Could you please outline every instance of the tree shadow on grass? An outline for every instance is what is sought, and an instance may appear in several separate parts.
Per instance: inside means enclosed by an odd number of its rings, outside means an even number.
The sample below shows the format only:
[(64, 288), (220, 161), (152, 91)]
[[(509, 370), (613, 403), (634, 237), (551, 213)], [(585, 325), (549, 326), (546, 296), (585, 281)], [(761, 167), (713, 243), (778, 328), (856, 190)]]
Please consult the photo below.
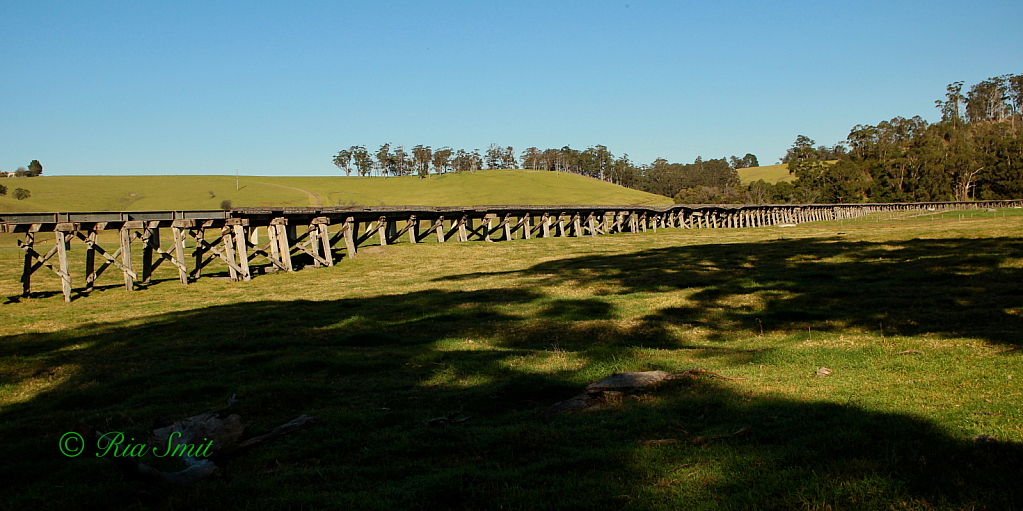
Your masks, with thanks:
[[(1023, 506), (1023, 491), (1018, 484), (1023, 453), (1017, 443), (973, 443), (913, 415), (750, 393), (756, 382), (678, 381), (596, 413), (544, 416), (543, 409), (574, 394), (589, 381), (620, 370), (685, 369), (646, 360), (637, 346), (752, 356), (723, 343), (714, 350), (680, 341), (669, 326), (692, 321), (723, 334), (728, 322), (777, 328), (785, 321), (869, 326), (878, 313), (894, 332), (976, 336), (1010, 344), (998, 328), (987, 326), (975, 311), (1000, 300), (1003, 309), (1019, 306), (1019, 297), (1005, 292), (1006, 281), (1018, 282), (1018, 269), (1002, 265), (1010, 256), (999, 242), (972, 250), (955, 243), (913, 241), (885, 246), (802, 240), (798, 244), (705, 246), (646, 251), (621, 256), (577, 258), (537, 265), (523, 273), (548, 277), (533, 288), (508, 287), (466, 292), (435, 290), (332, 301), (253, 302), (213, 307), (51, 333), (0, 336), (0, 359), (11, 361), (0, 380), (4, 388), (27, 387), (29, 394), (0, 411), (0, 478), (10, 483), (3, 496), (7, 506), (23, 508), (128, 508), (137, 505), (136, 486), (120, 481), (107, 460), (63, 457), (56, 442), (79, 421), (142, 438), (157, 417), (176, 419), (219, 407), (228, 395), (239, 393), (238, 414), (257, 420), (251, 430), (261, 433), (304, 412), (329, 419), (329, 425), (290, 436), (227, 464), (229, 479), (162, 493), (143, 504), (159, 508), (294, 508), (305, 507), (459, 509), (510, 508), (608, 509), (751, 508), (886, 508), (890, 506), (1011, 509)], [(617, 308), (602, 297), (558, 299), (543, 294), (543, 285), (616, 286), (619, 292), (699, 288), (692, 296), (700, 306), (660, 308), (633, 324), (612, 323)], [(925, 324), (936, 288), (949, 288), (965, 311), (961, 321)], [(455, 426), (431, 428), (424, 421), (458, 411), (471, 420)], [(727, 297), (765, 291), (763, 310), (747, 309)], [(726, 434), (748, 425), (751, 433), (700, 444), (690, 437)], [(824, 318), (792, 318), (790, 314), (824, 303)], [(640, 440), (679, 439), (676, 444), (642, 445)], [(923, 287), (924, 295), (899, 290), (899, 284)], [(897, 269), (878, 279), (885, 264)], [(943, 286), (930, 284), (944, 274)]]
[[(1013, 238), (912, 240), (877, 243), (828, 238), (766, 241), (757, 243), (711, 244), (655, 249), (618, 255), (581, 256), (541, 263), (520, 272), (524, 277), (542, 277), (538, 285), (605, 286), (620, 294), (692, 289), (689, 306), (664, 308), (644, 318), (650, 330), (670, 325), (700, 326), (712, 330), (711, 338), (727, 339), (731, 331), (792, 330), (838, 331), (852, 327), (888, 334), (912, 336), (935, 334), (950, 337), (975, 337), (998, 343), (1018, 346), (1023, 325), (1023, 296), (1017, 284), (1023, 280), (1020, 240)], [(458, 281), (486, 276), (475, 274), (440, 277), (436, 281)]]

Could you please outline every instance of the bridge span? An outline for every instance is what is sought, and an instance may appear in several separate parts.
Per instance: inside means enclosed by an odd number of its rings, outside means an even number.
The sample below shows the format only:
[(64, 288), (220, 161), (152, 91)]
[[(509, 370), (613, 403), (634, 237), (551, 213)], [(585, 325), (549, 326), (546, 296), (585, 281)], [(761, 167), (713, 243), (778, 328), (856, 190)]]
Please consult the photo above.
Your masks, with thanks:
[[(85, 248), (84, 285), (76, 291), (88, 294), (104, 271), (115, 266), (122, 274), (126, 291), (151, 284), (153, 271), (164, 262), (177, 268), (180, 283), (186, 285), (202, 276), (203, 269), (216, 259), (226, 264), (231, 281), (249, 281), (255, 272), (295, 271), (304, 267), (334, 266), (338, 260), (357, 257), (359, 247), (373, 239), (386, 246), (407, 238), (408, 243), (419, 243), (433, 237), (438, 242), (499, 241), (540, 237), (590, 237), (625, 232), (637, 233), (660, 228), (693, 229), (744, 228), (857, 218), (867, 215), (890, 212), (926, 214), (953, 210), (1016, 207), (1023, 207), (1023, 200), (996, 200), (988, 201), (871, 204), (751, 205), (614, 205), (429, 207), (425, 206), (277, 208), (238, 208), (227, 211), (184, 211), (0, 213), (0, 232), (24, 234), (17, 242), (25, 253), (22, 280), (24, 297), (32, 296), (31, 275), (44, 266), (59, 276), (65, 301), (72, 301), (73, 282), (68, 255), (73, 242)], [(50, 233), (55, 238), (55, 245), (43, 255), (34, 248), (40, 233)], [(100, 232), (117, 231), (117, 249), (108, 250), (99, 245)], [(132, 259), (132, 243), (141, 244), (141, 269)], [(162, 242), (161, 232), (169, 229), (169, 243)], [(186, 256), (187, 240), (194, 246)], [(264, 242), (259, 233), (265, 231)]]

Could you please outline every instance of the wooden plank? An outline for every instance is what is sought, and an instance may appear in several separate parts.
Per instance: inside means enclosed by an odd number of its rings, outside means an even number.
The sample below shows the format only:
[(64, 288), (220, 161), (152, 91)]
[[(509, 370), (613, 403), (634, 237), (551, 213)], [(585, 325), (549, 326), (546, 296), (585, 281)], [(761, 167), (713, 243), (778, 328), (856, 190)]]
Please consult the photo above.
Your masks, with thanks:
[(385, 247), (388, 243), (388, 231), (391, 227), (392, 222), (388, 221), (385, 216), (381, 216), (378, 221), (377, 230), (379, 234), (380, 245)]
[(69, 272), (69, 263), (67, 255), (68, 243), (68, 237), (72, 234), (61, 231), (55, 231), (56, 238), (55, 242), (57, 247), (59, 270), (58, 274), (61, 279), (62, 291), (65, 302), (71, 302), (71, 278)]
[(251, 272), (248, 262), (247, 247), (245, 231), (245, 227), (239, 223), (232, 226), (234, 234), (234, 240), (238, 256), (239, 264), (242, 271), (242, 279), (245, 281), (251, 281)]

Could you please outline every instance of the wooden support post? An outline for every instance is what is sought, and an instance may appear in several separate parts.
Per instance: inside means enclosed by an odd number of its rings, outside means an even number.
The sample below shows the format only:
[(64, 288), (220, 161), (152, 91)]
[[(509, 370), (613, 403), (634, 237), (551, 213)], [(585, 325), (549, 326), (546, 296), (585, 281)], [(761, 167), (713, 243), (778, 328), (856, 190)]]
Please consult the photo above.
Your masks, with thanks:
[(490, 237), (490, 233), (493, 228), (493, 223), (495, 216), (491, 214), (487, 214), (484, 218), (481, 223), (481, 227), (484, 231), (484, 241), (488, 242), (492, 242)]
[(183, 267), (184, 263), (184, 248), (185, 232), (183, 228), (173, 224), (172, 230), (174, 241), (175, 258), (183, 265), (178, 268), (180, 282), (184, 285), (188, 284), (188, 271)]
[(385, 247), (388, 243), (388, 238), (391, 222), (387, 220), (385, 216), (381, 216), (378, 220), (378, 227), (377, 227), (379, 235), (380, 245)]
[(503, 221), (504, 231), (504, 241), (510, 241), (512, 238), (511, 215), (510, 213), (505, 216)]
[(328, 266), (331, 267), (334, 265), (330, 235), (329, 234), (329, 220), (324, 219), (324, 222), (318, 224), (320, 242), (321, 244), (323, 256)]
[(279, 246), (281, 261), (284, 264), (286, 271), (290, 272), (294, 271), (291, 255), (291, 250), (289, 234), (289, 229), (286, 218), (279, 218), (283, 221), (275, 226), (277, 230), (277, 239)]
[[(239, 224), (237, 224), (232, 226), (234, 234), (234, 241), (238, 255), (240, 266), (243, 271), (242, 279), (245, 281), (251, 281), (251, 272), (248, 261), (245, 227)], [(230, 243), (230, 238), (228, 238), (228, 243)]]
[(127, 270), (132, 270), (131, 243), (131, 233), (129, 227), (122, 227), (119, 232), (120, 236), (120, 242), (122, 262), (123, 267), (127, 269), (123, 271), (125, 287), (127, 291), (133, 291), (133, 286), (134, 280)]
[(440, 216), (437, 221), (436, 233), (438, 242), (443, 243), (446, 239), (444, 225), (445, 220), (444, 216)]
[(205, 251), (201, 240), (205, 240), (205, 229), (201, 225), (195, 230), (196, 246), (193, 253), (195, 261), (194, 277), (197, 281), (201, 277), (202, 263), (205, 255)]
[[(645, 233), (647, 230), (648, 224), (647, 226), (648, 222), (647, 213), (646, 215), (645, 211), (639, 219), (639, 222), (641, 231)], [(634, 215), (635, 217), (635, 212)]]
[(591, 237), (597, 237), (596, 223), (595, 214), (591, 213), (588, 218), (589, 229)]
[[(221, 237), (224, 241), (224, 253), (227, 259), (232, 262), (236, 262), (235, 251), (235, 244), (233, 238), (233, 229), (229, 226), (224, 226), (221, 231)], [(235, 269), (233, 265), (229, 265), (229, 273), (231, 281), (239, 281), (239, 272)]]
[(143, 252), (142, 283), (148, 285), (152, 283), (152, 274), (154, 269), (153, 262), (154, 247), (160, 247), (160, 240), (158, 222), (152, 222), (144, 228), (142, 236)]
[[(318, 226), (311, 224), (307, 226), (306, 236), (308, 239), (309, 249), (308, 251), (313, 260), (313, 267), (318, 268), (322, 266), (320, 259), (319, 248), (320, 248), (319, 237), (319, 231)], [(296, 248), (303, 248), (300, 244), (296, 243)]]
[(579, 237), (583, 236), (582, 228), (581, 223), (581, 216), (578, 212), (573, 217), (572, 221), (573, 219), (574, 236)]
[(96, 278), (95, 263), (95, 252), (94, 244), (96, 243), (98, 235), (98, 229), (94, 226), (89, 232), (87, 236), (86, 261), (85, 266), (86, 280), (85, 291), (89, 292), (93, 291)]
[(397, 221), (388, 219), (385, 223), (386, 227), (386, 237), (390, 243), (391, 239), (392, 240), (397, 243)]
[(61, 280), (62, 290), (65, 302), (71, 302), (71, 278), (69, 270), (69, 263), (67, 253), (69, 241), (71, 234), (63, 231), (55, 231), (59, 268), (58, 274)]
[(348, 217), (343, 226), (345, 243), (349, 258), (354, 258), (357, 253), (357, 247), (355, 241), (358, 237), (358, 224), (353, 217)]
[(31, 292), (31, 277), (34, 259), (33, 255), (34, 249), (34, 231), (26, 233), (25, 241), (21, 245), (25, 251), (22, 281), (23, 291), (22, 296), (28, 298)]
[(419, 242), (419, 223), (416, 215), (411, 215), (407, 223), (409, 238), (410, 243), (414, 244)]
[(471, 217), (464, 214), (458, 222), (458, 237), (459, 241), (464, 242), (468, 241), (467, 224), (471, 230)]
[(271, 223), (267, 228), (270, 250), (270, 258), (272, 263), (280, 269), (285, 270), (283, 263), (281, 262), (280, 248), (280, 244), (278, 240), (278, 232), (276, 227), (277, 226)]
[(551, 221), (549, 212), (545, 212), (542, 217), (542, 238), (550, 238), (550, 231)]
[(523, 218), (523, 239), (531, 239), (532, 229), (531, 214), (527, 212)]

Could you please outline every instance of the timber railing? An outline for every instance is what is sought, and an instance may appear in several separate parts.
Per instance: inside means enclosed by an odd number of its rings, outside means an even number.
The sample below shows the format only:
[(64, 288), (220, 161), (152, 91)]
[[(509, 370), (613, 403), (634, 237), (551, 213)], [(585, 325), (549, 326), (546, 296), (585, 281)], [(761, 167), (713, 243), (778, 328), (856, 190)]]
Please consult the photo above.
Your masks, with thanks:
[[(227, 211), (152, 211), (136, 212), (0, 213), (0, 233), (25, 233), (18, 243), (24, 252), (23, 297), (31, 294), (31, 276), (44, 265), (59, 276), (65, 301), (72, 301), (72, 278), (68, 256), (72, 241), (79, 241), (85, 246), (84, 293), (92, 291), (99, 276), (112, 265), (121, 271), (127, 291), (152, 283), (153, 271), (164, 262), (176, 267), (182, 285), (201, 278), (203, 269), (216, 259), (226, 264), (230, 281), (249, 281), (257, 267), (249, 263), (262, 259), (269, 262), (258, 267), (262, 272), (295, 271), (310, 260), (312, 267), (334, 266), (336, 260), (356, 257), (359, 246), (374, 238), (382, 245), (394, 244), (405, 237), (414, 244), (435, 236), (437, 242), (498, 241), (536, 237), (580, 237), (671, 228), (689, 229), (788, 226), (806, 222), (851, 219), (878, 213), (929, 213), (968, 209), (1022, 207), (1023, 200), (996, 200), (990, 201), (868, 204), (794, 205), (689, 205), (633, 206), (617, 205), (428, 207), (424, 206), (307, 208), (240, 208)], [(118, 248), (112, 253), (99, 245), (99, 232), (118, 230)], [(54, 233), (55, 245), (44, 255), (34, 250), (38, 233)], [(132, 259), (132, 243), (142, 244), (141, 274)], [(173, 239), (167, 246), (161, 242), (161, 229), (169, 229)], [(186, 260), (186, 239), (195, 240)], [(260, 243), (260, 227), (266, 229), (266, 242)], [(49, 262), (56, 255), (57, 267)]]

